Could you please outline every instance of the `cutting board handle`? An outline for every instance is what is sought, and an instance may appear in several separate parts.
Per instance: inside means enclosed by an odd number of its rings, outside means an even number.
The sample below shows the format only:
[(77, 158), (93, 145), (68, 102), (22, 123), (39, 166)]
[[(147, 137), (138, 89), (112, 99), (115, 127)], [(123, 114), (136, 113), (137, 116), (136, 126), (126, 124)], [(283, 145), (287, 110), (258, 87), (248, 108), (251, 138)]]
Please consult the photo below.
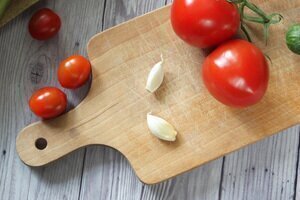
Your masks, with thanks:
[[(119, 123), (128, 118), (129, 113), (123, 112), (122, 115), (119, 111), (126, 107), (126, 105), (134, 105), (135, 99), (133, 93), (128, 91), (127, 86), (123, 84), (119, 84), (106, 88), (101, 88), (105, 85), (103, 84), (99, 86), (98, 80), (94, 78), (89, 93), (85, 99), (76, 108), (65, 114), (55, 119), (38, 122), (28, 126), (21, 131), (17, 138), (16, 145), (17, 150), (22, 161), (26, 164), (32, 166), (41, 166), (49, 163), (79, 148), (89, 145), (97, 144), (109, 146), (118, 149), (115, 143), (120, 136)], [(103, 89), (100, 93), (98, 89)]]
[(81, 136), (80, 132), (77, 131), (79, 127), (76, 121), (76, 117), (70, 117), (70, 113), (76, 116), (76, 112), (72, 111), (71, 112), (56, 119), (52, 120), (48, 120), (40, 122), (35, 123), (23, 129), (18, 136), (16, 140), (16, 144), (17, 150), (22, 161), (26, 164), (32, 166), (42, 166), (63, 156), (83, 146), (86, 146), (88, 140), (84, 140)]

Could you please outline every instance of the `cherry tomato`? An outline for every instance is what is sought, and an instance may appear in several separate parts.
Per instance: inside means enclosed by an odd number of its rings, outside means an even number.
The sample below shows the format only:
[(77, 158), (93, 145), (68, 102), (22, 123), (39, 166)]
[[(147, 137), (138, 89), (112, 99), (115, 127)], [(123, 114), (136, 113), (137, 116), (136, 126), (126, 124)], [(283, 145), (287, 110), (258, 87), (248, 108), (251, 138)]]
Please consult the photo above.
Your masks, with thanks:
[(63, 113), (66, 109), (67, 105), (67, 98), (64, 92), (63, 93), (60, 89), (53, 87), (45, 87), (35, 92), (31, 97), (29, 101), (29, 105), (32, 112), (36, 114), (36, 115), (45, 119), (56, 117)]
[(32, 37), (38, 40), (46, 40), (52, 37), (57, 34), (60, 29), (61, 25), (61, 21), (60, 18), (55, 12), (48, 8), (43, 8), (39, 10), (31, 17), (28, 27), (30, 33)]
[(61, 85), (66, 88), (73, 89), (77, 88), (85, 84), (88, 80), (91, 73), (91, 67), (90, 63), (87, 59), (82, 56), (78, 55), (74, 55), (61, 62), (58, 71), (58, 79)]
[(269, 76), (268, 64), (264, 55), (255, 45), (243, 40), (232, 40), (221, 45), (216, 49), (205, 59), (202, 70), (203, 81), (209, 91), (216, 99), (224, 104), (234, 107), (246, 107), (258, 103), (264, 95), (267, 89)]
[(226, 1), (228, 0), (174, 0), (171, 9), (171, 22), (174, 30), (177, 35), (182, 39), (191, 45), (202, 48), (206, 48), (214, 46), (221, 43), (235, 35), (239, 27), (240, 23), (240, 16), (237, 7), (233, 4)]

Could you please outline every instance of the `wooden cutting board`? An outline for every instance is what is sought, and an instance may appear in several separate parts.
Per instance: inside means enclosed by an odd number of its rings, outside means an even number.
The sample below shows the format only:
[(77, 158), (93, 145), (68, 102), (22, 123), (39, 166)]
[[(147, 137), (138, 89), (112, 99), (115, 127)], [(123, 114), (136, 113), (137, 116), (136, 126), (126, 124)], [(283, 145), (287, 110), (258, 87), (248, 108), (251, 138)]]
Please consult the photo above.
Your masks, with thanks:
[[(108, 30), (93, 37), (87, 47), (89, 57), (93, 67), (93, 81), (89, 94), (78, 107), (66, 114), (56, 119), (32, 124), (21, 131), (16, 142), (17, 150), (23, 162), (31, 166), (42, 166), (63, 156), (81, 147), (89, 145), (106, 145), (119, 151), (126, 157), (141, 180), (148, 184), (158, 183), (252, 143), (279, 132), (298, 123), (300, 119), (300, 57), (293, 54), (288, 50), (285, 44), (285, 33), (288, 26), (299, 19), (300, 7), (300, 0), (280, 1), (270, 0), (256, 1), (262, 8), (269, 12), (281, 12), (285, 18), (284, 22), (272, 27), (268, 47), (264, 45), (261, 33), (261, 27), (251, 27), (252, 33), (259, 37), (254, 37), (254, 43), (262, 49), (272, 60), (270, 67), (270, 84), (266, 95), (260, 103), (247, 109), (235, 109), (224, 106), (211, 97), (203, 86), (201, 78), (201, 64), (207, 52), (189, 46), (180, 40), (172, 30), (169, 19), (170, 8), (169, 6), (130, 21)], [(177, 141), (173, 143), (161, 141), (150, 134), (146, 122), (146, 114), (150, 111), (172, 123), (179, 132)], [(165, 67), (166, 75), (163, 85), (154, 95), (149, 93), (145, 89), (145, 85), (149, 71), (160, 59), (161, 52), (165, 59)]]
[(0, 20), (0, 27), (1, 27), (7, 23), (22, 12), (26, 9), (28, 8), (35, 3), (39, 1), (40, 0), (12, 0), (10, 4), (5, 12), (3, 16)]

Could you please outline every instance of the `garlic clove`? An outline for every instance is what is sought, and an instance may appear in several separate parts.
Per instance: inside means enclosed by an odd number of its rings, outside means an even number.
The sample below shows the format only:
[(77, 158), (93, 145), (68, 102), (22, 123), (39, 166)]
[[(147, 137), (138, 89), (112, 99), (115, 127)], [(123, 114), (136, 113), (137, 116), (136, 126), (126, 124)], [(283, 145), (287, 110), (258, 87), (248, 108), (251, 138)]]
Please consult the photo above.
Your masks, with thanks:
[(151, 70), (148, 76), (148, 79), (146, 85), (146, 90), (147, 90), (152, 93), (156, 91), (161, 85), (163, 81), (164, 77), (164, 73), (163, 64), (164, 62), (162, 54), (161, 57), (161, 61), (154, 65), (154, 66)]
[(149, 112), (147, 115), (147, 121), (148, 127), (153, 135), (159, 138), (160, 139), (168, 141), (174, 141), (176, 140), (177, 132), (172, 125), (163, 119), (159, 117), (152, 115)]

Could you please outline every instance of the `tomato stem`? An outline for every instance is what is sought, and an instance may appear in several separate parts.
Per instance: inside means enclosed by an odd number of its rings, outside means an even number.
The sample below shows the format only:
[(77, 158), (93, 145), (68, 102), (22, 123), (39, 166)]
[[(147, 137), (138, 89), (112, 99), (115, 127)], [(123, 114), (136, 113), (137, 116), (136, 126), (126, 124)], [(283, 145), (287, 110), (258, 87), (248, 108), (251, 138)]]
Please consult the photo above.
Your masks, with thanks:
[(241, 29), (244, 33), (247, 38), (248, 41), (251, 42), (252, 42), (252, 40), (249, 33), (248, 32), (246, 27), (242, 22), (241, 24)]
[(245, 6), (251, 10), (259, 16), (260, 16), (262, 20), (266, 23), (268, 23), (270, 20), (264, 11), (263, 11), (255, 5), (248, 1), (249, 0), (244, 0)]
[(264, 24), (265, 22), (262, 18), (251, 16), (244, 14), (244, 19), (248, 21), (253, 22)]
[(252, 42), (250, 35), (248, 32), (244, 23), (244, 11), (245, 3), (241, 1), (243, 1), (244, 0), (240, 0), (241, 2), (240, 6), (238, 7), (239, 11), (241, 18), (240, 16), (241, 22), (241, 29), (244, 33), (247, 38), (248, 41), (251, 42)]
[[(264, 29), (263, 34), (264, 32), (264, 38), (266, 46), (269, 34), (269, 28), (271, 24), (276, 24), (280, 22), (283, 18), (283, 16), (278, 13), (273, 13), (269, 15), (264, 12), (264, 11), (254, 4), (250, 2), (247, 0), (227, 0), (228, 2), (233, 3), (237, 5), (239, 10), (241, 21), (241, 29), (245, 34), (248, 40), (251, 42), (251, 40), (250, 36), (245, 27), (244, 20), (245, 22), (245, 20), (250, 22), (262, 24)], [(245, 14), (244, 7), (246, 7), (258, 16), (253, 16)]]

